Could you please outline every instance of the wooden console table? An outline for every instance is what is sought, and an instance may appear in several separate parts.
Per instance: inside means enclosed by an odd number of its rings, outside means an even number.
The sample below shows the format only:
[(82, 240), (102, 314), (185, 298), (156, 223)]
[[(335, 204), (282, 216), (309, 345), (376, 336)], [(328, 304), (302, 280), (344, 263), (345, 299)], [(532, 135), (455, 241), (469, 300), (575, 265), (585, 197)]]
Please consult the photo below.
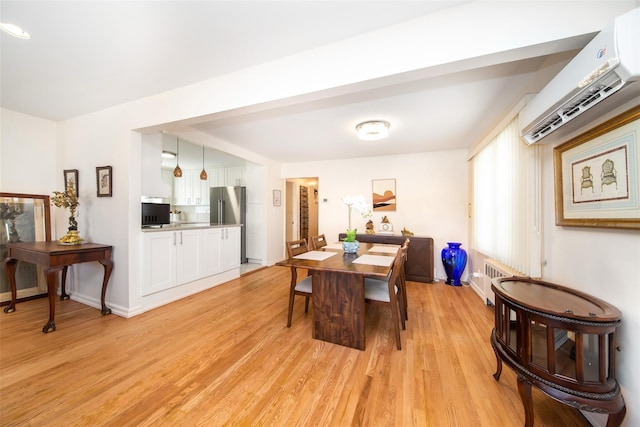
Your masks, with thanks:
[[(357, 234), (356, 238), (359, 242), (368, 243), (377, 243), (402, 245), (406, 238), (410, 238), (410, 243), (405, 264), (405, 274), (407, 280), (429, 283), (434, 281), (434, 243), (432, 238), (426, 237), (394, 235), (362, 234)], [(346, 234), (342, 233), (338, 235), (341, 242), (346, 236)]]
[(620, 426), (626, 413), (625, 403), (615, 376), (615, 331), (621, 322), (621, 314), (616, 308), (597, 298), (578, 291), (551, 283), (525, 278), (493, 278), (492, 289), (495, 293), (495, 325), (491, 337), (491, 343), (497, 358), (497, 370), (493, 377), (499, 381), (503, 361), (515, 371), (518, 379), (518, 389), (525, 411), (525, 427), (532, 427), (534, 418), (531, 385), (535, 386), (550, 397), (578, 409), (609, 414), (607, 427)]
[(68, 267), (73, 264), (96, 261), (104, 266), (104, 274), (102, 286), (101, 301), (103, 315), (110, 314), (111, 310), (105, 305), (105, 297), (107, 285), (113, 268), (111, 257), (112, 246), (90, 243), (69, 246), (61, 245), (54, 241), (45, 242), (15, 243), (7, 243), (8, 255), (5, 261), (6, 272), (11, 290), (11, 304), (4, 309), (5, 313), (15, 312), (17, 296), (15, 274), (17, 262), (21, 261), (43, 265), (46, 274), (49, 304), (49, 319), (43, 328), (43, 332), (47, 333), (56, 329), (54, 320), (55, 310), (56, 276), (58, 272), (62, 270), (61, 289), (61, 300), (70, 299), (66, 291), (66, 276)]

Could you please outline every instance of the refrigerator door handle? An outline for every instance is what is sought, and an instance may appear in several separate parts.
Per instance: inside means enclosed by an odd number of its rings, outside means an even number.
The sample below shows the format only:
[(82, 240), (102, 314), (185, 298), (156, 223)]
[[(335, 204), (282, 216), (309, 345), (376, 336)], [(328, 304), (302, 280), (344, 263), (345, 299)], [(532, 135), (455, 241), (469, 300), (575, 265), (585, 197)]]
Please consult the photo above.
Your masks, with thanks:
[(224, 207), (224, 203), (225, 203), (223, 199), (218, 199), (218, 207), (217, 205), (218, 213), (218, 225), (223, 224), (225, 223), (224, 214), (225, 209)]

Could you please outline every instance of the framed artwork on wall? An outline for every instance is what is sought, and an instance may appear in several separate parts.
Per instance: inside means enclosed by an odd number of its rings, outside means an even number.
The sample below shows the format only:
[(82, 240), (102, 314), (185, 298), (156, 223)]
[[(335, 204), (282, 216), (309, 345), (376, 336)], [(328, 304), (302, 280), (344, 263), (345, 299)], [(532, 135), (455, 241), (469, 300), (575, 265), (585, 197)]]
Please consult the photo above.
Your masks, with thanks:
[(97, 191), (97, 197), (112, 197), (112, 166), (104, 166), (102, 167), (96, 167)]
[(372, 190), (373, 210), (374, 212), (381, 211), (396, 211), (396, 179), (378, 179), (372, 181)]
[(586, 132), (554, 149), (555, 206), (556, 210), (556, 225), (611, 228), (640, 229), (640, 177), (639, 173), (640, 161), (640, 105)]
[[(3, 261), (8, 255), (7, 243), (46, 241), (51, 240), (50, 208), (50, 196), (42, 195), (19, 194), (11, 193), (0, 193), (0, 256)], [(30, 299), (47, 294), (47, 286), (44, 266), (32, 263), (26, 263), (20, 262), (17, 267), (15, 274), (18, 300)], [(0, 303), (3, 305), (11, 300), (10, 288), (5, 269), (4, 262), (0, 262)]]
[(65, 187), (64, 191), (66, 192), (69, 187), (72, 187), (74, 192), (77, 197), (78, 195), (78, 169), (71, 169), (69, 170), (64, 170), (64, 177)]

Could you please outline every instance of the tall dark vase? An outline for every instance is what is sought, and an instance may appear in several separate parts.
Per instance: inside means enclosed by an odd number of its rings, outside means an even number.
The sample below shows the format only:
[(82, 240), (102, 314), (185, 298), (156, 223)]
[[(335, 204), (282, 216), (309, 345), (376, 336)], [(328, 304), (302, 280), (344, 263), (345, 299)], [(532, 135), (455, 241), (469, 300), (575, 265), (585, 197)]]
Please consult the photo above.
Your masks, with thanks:
[(461, 243), (452, 242), (448, 242), (448, 247), (442, 249), (441, 256), (443, 264), (447, 277), (446, 284), (454, 286), (461, 286), (460, 278), (465, 268), (467, 259), (467, 254), (464, 249), (460, 248)]

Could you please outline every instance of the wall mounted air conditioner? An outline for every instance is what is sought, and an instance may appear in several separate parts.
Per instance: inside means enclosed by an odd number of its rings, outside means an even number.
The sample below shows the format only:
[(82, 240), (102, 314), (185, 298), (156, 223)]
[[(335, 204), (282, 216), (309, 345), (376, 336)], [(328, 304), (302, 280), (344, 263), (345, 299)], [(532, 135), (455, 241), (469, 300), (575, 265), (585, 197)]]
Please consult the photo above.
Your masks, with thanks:
[(528, 144), (535, 143), (604, 100), (611, 97), (606, 104), (610, 110), (616, 106), (616, 96), (613, 95), (629, 86), (640, 86), (640, 8), (637, 8), (613, 20), (615, 21), (602, 31), (543, 88), (519, 113), (519, 119), (521, 134)]

